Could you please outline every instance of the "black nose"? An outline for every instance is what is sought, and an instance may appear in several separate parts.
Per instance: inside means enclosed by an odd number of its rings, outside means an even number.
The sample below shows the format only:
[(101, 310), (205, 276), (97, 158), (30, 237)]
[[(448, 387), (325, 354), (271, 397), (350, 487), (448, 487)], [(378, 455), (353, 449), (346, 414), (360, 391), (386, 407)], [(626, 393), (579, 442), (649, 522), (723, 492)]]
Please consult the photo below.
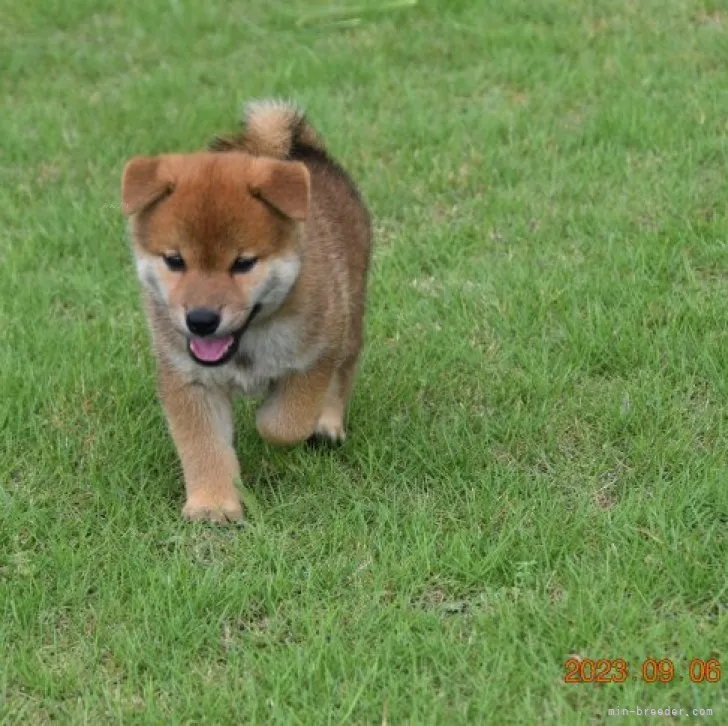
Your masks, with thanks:
[(217, 329), (221, 320), (220, 316), (216, 311), (205, 308), (197, 308), (187, 312), (186, 317), (187, 326), (192, 333), (201, 337), (213, 334)]

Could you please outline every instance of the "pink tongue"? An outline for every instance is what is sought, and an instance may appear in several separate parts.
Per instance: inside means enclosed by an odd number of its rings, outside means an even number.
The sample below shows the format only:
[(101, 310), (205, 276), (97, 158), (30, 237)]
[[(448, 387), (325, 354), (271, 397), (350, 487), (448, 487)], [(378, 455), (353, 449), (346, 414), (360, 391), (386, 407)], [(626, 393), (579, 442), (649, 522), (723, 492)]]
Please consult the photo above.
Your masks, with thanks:
[(191, 338), (190, 343), (191, 350), (197, 358), (206, 362), (215, 362), (221, 359), (226, 353), (234, 341), (232, 335), (225, 338)]

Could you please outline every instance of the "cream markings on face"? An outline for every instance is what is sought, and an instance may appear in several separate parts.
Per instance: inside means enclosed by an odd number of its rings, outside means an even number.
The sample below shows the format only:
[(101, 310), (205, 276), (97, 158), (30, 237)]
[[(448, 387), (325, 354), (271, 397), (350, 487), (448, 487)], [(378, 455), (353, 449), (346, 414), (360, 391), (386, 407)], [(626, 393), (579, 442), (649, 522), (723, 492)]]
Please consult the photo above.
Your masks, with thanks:
[(275, 260), (271, 264), (263, 290), (257, 300), (269, 315), (280, 307), (290, 292), (298, 277), (301, 267), (301, 260), (296, 254), (286, 258)]
[(159, 278), (158, 271), (158, 261), (154, 258), (137, 254), (135, 255), (137, 274), (141, 282), (157, 301), (167, 303), (167, 297)]

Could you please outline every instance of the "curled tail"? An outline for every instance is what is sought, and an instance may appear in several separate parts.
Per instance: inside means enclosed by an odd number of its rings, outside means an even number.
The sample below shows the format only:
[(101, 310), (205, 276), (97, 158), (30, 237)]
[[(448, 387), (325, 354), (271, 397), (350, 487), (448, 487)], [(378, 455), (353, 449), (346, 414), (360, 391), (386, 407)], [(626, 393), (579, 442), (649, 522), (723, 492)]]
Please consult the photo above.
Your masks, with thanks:
[(240, 150), (256, 156), (264, 156), (282, 159), (289, 159), (298, 155), (301, 151), (312, 150), (326, 153), (325, 146), (316, 132), (308, 123), (302, 110), (291, 103), (275, 100), (263, 100), (252, 102), (246, 105), (243, 112), (244, 131), (231, 138), (215, 138), (208, 147), (213, 151), (223, 151)]

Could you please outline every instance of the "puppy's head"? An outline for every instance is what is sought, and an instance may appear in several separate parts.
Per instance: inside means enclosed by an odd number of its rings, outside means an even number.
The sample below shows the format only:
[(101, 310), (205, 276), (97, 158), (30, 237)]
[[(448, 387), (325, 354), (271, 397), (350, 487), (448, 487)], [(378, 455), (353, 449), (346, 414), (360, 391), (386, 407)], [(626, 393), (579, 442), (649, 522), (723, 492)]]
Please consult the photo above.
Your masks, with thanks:
[(122, 210), (130, 218), (134, 250), (140, 281), (186, 343), (189, 354), (201, 365), (222, 365), (234, 355), (241, 337), (254, 316), (274, 312), (288, 296), (298, 276), (301, 264), (298, 242), (299, 225), (308, 215), (310, 188), (309, 172), (303, 164), (252, 156), (239, 152), (222, 154), (204, 153), (133, 158), (127, 163), (122, 176)]

